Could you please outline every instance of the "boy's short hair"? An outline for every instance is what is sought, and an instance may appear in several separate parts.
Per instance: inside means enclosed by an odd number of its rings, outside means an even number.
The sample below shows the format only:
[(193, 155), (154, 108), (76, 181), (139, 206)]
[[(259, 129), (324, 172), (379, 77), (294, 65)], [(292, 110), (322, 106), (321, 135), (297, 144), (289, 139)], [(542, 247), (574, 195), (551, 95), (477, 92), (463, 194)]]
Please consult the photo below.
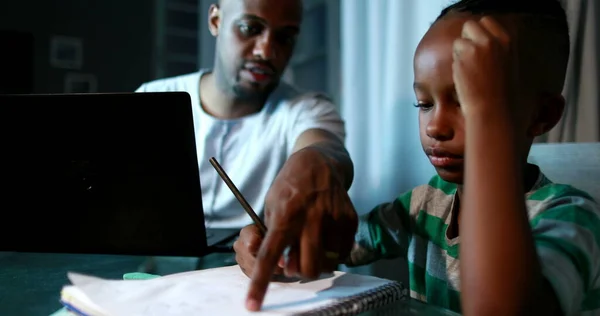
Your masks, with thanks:
[(525, 36), (524, 40), (532, 42), (518, 52), (526, 59), (525, 63), (529, 65), (535, 65), (535, 72), (539, 72), (538, 78), (547, 82), (542, 83), (544, 89), (551, 90), (548, 92), (561, 92), (563, 88), (570, 51), (569, 31), (566, 13), (559, 0), (460, 0), (442, 10), (436, 21), (455, 13), (464, 13), (474, 15), (498, 15), (511, 14), (524, 16), (519, 22), (524, 28), (523, 32), (531, 31), (530, 36)]

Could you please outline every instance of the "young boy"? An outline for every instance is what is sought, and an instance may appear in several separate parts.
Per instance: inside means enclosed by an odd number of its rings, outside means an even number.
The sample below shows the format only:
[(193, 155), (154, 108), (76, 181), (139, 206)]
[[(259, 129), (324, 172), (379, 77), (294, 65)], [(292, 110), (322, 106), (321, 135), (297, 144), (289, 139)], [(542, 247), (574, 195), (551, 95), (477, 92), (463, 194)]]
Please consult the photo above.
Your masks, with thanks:
[(382, 258), (404, 257), (408, 260), (411, 297), (470, 315), (600, 315), (600, 211), (589, 195), (566, 185), (554, 184), (535, 166), (527, 163), (527, 156), (534, 137), (549, 131), (560, 118), (564, 105), (561, 95), (569, 52), (568, 30), (565, 14), (558, 1), (476, 1), (463, 0), (445, 9), (420, 42), (414, 60), (416, 105), (419, 109), (420, 137), (425, 152), (438, 173), (428, 184), (414, 189), (390, 203), (378, 206), (360, 221), (355, 246), (348, 263), (352, 265), (366, 264)]
[[(567, 185), (554, 184), (541, 173), (538, 167), (526, 162), (534, 138), (550, 130), (560, 119), (564, 106), (562, 92), (569, 53), (568, 30), (565, 13), (557, 0), (462, 0), (443, 10), (419, 44), (414, 57), (415, 91), (419, 112), (420, 136), (424, 151), (438, 172), (429, 183), (402, 195), (395, 201), (378, 206), (360, 220), (354, 246), (346, 265), (365, 265), (379, 259), (404, 257), (408, 260), (411, 297), (469, 315), (600, 315), (600, 209), (589, 195)], [(255, 258), (256, 250), (249, 245), (261, 244), (255, 227), (249, 226), (243, 230), (236, 244), (237, 260), (244, 271), (253, 271), (249, 299), (259, 303), (264, 293), (258, 286), (264, 275), (266, 257), (279, 255), (269, 253), (268, 235)], [(272, 222), (269, 227), (294, 227), (290, 222)], [(287, 273), (300, 274), (297, 268), (286, 267)], [(311, 261), (301, 252), (301, 263)]]

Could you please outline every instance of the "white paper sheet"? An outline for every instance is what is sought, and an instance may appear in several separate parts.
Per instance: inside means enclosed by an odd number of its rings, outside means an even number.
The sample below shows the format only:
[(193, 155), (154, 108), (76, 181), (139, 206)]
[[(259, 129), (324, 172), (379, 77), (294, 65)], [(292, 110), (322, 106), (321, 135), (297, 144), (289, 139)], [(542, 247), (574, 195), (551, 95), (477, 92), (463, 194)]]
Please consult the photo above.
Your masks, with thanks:
[(245, 309), (245, 302), (249, 281), (238, 266), (227, 267), (183, 273), (147, 280), (107, 280), (69, 272), (69, 280), (96, 304), (113, 316), (144, 316), (235, 315), (283, 315), (312, 310), (332, 303), (335, 299), (349, 296), (381, 286), (391, 281), (374, 277), (336, 272), (332, 275), (323, 276), (318, 280), (309, 282), (271, 283), (261, 312), (250, 312)]

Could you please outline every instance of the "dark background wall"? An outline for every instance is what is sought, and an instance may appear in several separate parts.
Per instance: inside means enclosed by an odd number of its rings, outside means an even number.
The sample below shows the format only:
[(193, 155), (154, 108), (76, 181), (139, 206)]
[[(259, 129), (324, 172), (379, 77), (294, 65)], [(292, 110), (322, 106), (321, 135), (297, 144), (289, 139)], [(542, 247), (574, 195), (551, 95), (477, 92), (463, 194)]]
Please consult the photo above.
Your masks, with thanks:
[[(22, 74), (32, 71), (32, 93), (57, 93), (64, 92), (65, 75), (71, 71), (96, 75), (98, 84), (98, 92), (118, 91), (133, 91), (143, 82), (154, 78), (154, 1), (147, 0), (4, 0), (0, 3), (0, 35), (0, 54), (0, 83), (15, 81), (12, 71)], [(83, 39), (83, 64), (81, 70), (72, 70), (53, 68), (50, 64), (50, 39), (54, 35), (78, 37)], [(19, 48), (15, 42), (7, 39), (6, 31), (16, 31), (33, 37), (33, 51), (30, 58), (27, 54), (27, 40), (23, 41), (23, 47)], [(33, 59), (32, 70), (25, 64), (28, 59)], [(15, 60), (15, 56), (21, 56), (22, 61)]]

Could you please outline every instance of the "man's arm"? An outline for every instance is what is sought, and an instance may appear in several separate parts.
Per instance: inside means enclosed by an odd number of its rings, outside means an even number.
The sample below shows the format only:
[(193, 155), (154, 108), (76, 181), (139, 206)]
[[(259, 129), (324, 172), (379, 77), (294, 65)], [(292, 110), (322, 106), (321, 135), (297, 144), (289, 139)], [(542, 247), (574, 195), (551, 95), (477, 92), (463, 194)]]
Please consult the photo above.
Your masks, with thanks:
[(326, 130), (318, 128), (314, 128), (303, 132), (297, 139), (292, 152), (295, 154), (304, 150), (308, 150), (315, 151), (326, 157), (336, 172), (336, 174), (342, 182), (347, 191), (349, 189), (352, 183), (354, 174), (353, 169), (353, 164), (350, 158), (350, 156), (341, 140), (334, 134)]
[(293, 122), (289, 126), (286, 136), (288, 140), (288, 152), (292, 155), (305, 153), (309, 155), (317, 153), (328, 161), (334, 172), (334, 176), (342, 182), (345, 189), (348, 190), (352, 183), (354, 174), (353, 169), (353, 164), (344, 143), (346, 137), (345, 124), (338, 111), (336, 106), (330, 99), (325, 96), (320, 94), (308, 93), (300, 96), (290, 104), (290, 118)]
[(257, 253), (248, 294), (247, 307), (251, 310), (259, 310), (273, 272), (286, 247), (290, 247), (285, 266), (285, 273), (311, 279), (316, 278), (322, 271), (331, 271), (337, 265), (339, 257), (344, 257), (350, 252), (357, 226), (357, 216), (347, 192), (353, 180), (353, 166), (348, 153), (343, 144), (345, 137), (344, 123), (333, 104), (327, 99), (306, 94), (288, 105), (286, 120), (290, 120), (285, 136), (288, 148), (289, 157), (274, 180), (265, 199), (265, 224), (269, 228)]

